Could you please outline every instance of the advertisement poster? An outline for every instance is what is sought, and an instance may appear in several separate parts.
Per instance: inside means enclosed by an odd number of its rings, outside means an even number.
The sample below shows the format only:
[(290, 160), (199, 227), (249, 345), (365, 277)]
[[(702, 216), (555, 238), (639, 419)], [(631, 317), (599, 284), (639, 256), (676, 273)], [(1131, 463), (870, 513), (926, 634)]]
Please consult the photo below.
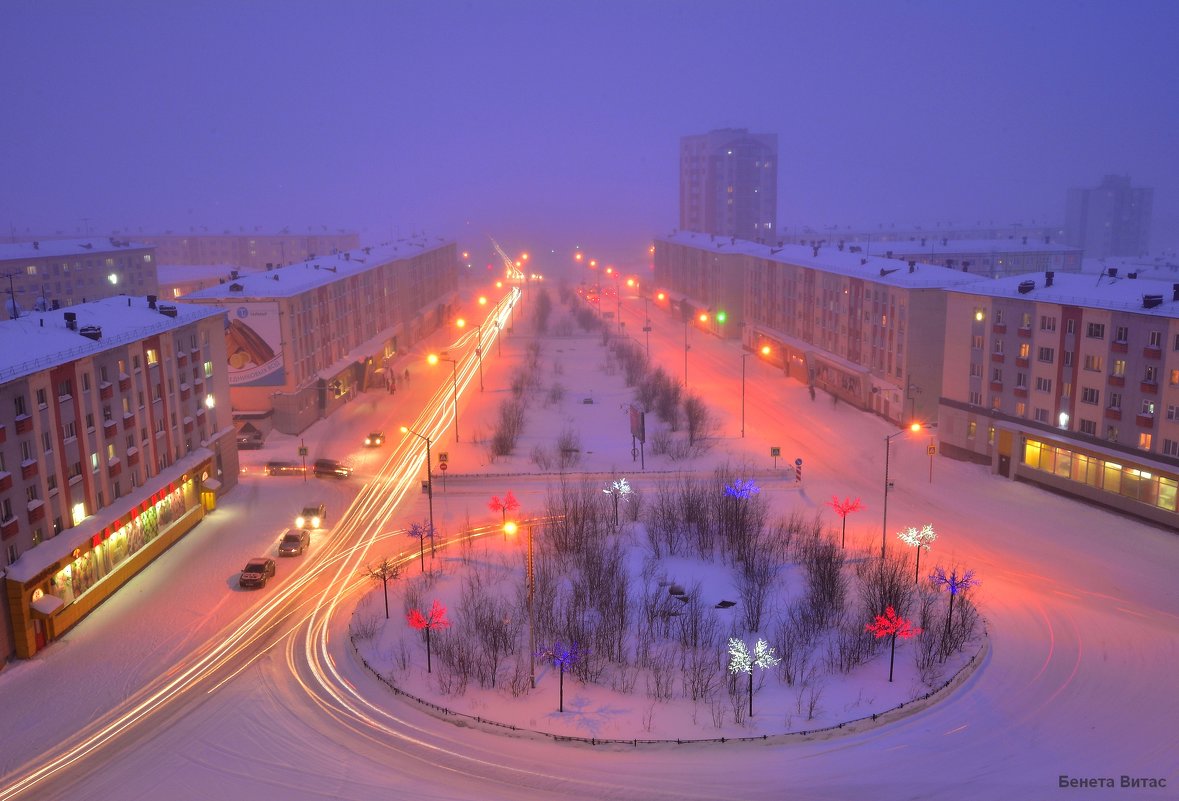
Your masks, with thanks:
[(229, 308), (229, 322), (225, 332), (229, 382), (231, 386), (282, 386), (285, 382), (281, 344), (278, 303), (261, 302), (236, 305)]

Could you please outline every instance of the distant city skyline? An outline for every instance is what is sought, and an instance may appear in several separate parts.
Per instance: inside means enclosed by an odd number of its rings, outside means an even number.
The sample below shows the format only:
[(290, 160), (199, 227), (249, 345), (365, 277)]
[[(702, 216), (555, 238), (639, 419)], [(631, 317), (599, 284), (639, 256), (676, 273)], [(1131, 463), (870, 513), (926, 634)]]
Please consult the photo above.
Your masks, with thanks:
[(9, 41), (0, 58), (12, 80), (6, 99), (11, 124), (0, 130), (0, 156), (6, 190), (0, 198), (0, 235), (189, 231), (357, 231), (365, 242), (422, 232), (480, 246), (490, 234), (510, 248), (568, 252), (576, 245), (609, 258), (643, 259), (651, 239), (677, 227), (679, 137), (726, 127), (778, 134), (778, 230), (1063, 224), (1067, 190), (1116, 173), (1155, 189), (1152, 249), (1179, 247), (1179, 165), (1170, 143), (1179, 140), (1179, 110), (1169, 100), (1179, 61), (1169, 35), (1179, 21), (1179, 5), (1167, 2), (999, 2), (971, 7), (920, 1), (904, 3), (719, 2), (558, 4), (535, 2), (340, 3), (333, 6), (212, 2), (195, 6), (52, 2), (16, 5), (5, 12)]

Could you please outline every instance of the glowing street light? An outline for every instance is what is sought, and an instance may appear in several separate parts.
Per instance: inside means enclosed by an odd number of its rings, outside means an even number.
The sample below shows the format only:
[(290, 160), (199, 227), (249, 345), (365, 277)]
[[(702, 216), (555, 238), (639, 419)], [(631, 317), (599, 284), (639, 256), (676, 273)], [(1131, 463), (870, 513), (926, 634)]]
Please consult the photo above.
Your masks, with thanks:
[(427, 489), (432, 549), (432, 557), (434, 554), (434, 520), (432, 500), (433, 495), (432, 490), (431, 443), (431, 439), (427, 436), (404, 425), (399, 428), (403, 434), (412, 434), (425, 442), (426, 448)]
[(452, 363), (452, 368), (454, 416), (454, 425), (455, 441), (459, 442), (457, 398), (457, 362), (453, 359), (435, 354), (430, 354), (427, 359), (429, 364), (435, 365), (442, 361)]
[[(534, 617), (533, 604), (535, 588), (533, 537), (533, 525), (528, 525), (526, 561), (527, 593), (526, 599), (529, 630), (530, 678), (531, 687), (535, 690), (535, 662)], [(503, 525), (505, 535), (514, 537), (518, 530), (517, 524), (513, 521), (506, 521)]]
[(914, 423), (908, 428), (885, 436), (886, 454), (884, 473), (884, 486), (882, 532), (882, 547), (881, 552), (882, 560), (885, 556), (887, 525), (887, 506), (888, 494), (890, 489), (889, 470), (889, 461), (891, 440), (896, 437), (911, 431), (912, 432), (920, 431), (922, 427), (919, 423)]

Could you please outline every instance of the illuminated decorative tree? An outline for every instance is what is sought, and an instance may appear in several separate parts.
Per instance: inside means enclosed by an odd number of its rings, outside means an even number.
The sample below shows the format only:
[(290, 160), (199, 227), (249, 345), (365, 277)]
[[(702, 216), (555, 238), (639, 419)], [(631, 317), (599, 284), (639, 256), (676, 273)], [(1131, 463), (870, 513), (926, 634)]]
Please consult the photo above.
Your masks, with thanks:
[(603, 492), (612, 496), (613, 502), (614, 524), (617, 528), (619, 521), (619, 500), (628, 500), (633, 491), (626, 478), (620, 478), (607, 485)]
[(407, 530), (407, 535), (419, 539), (419, 551), (421, 570), (424, 574), (424, 539), (427, 534), (431, 538), (433, 550), (433, 527), (428, 523), (423, 523), (413, 522)]
[(877, 639), (888, 635), (891, 639), (889, 682), (893, 682), (893, 667), (895, 655), (895, 644), (898, 637), (907, 639), (922, 633), (922, 628), (913, 628), (911, 622), (898, 615), (892, 606), (888, 606), (884, 615), (877, 615), (875, 621), (865, 625), (865, 630), (873, 633)]
[[(503, 499), (498, 496), (492, 496), (488, 506), (491, 511), (501, 511), (502, 522), (506, 524), (506, 512), (520, 509), (520, 504), (511, 491), (508, 491)], [(506, 528), (504, 537), (506, 538)]]
[(931, 581), (939, 587), (946, 587), (950, 594), (949, 610), (946, 625), (945, 638), (948, 640), (952, 618), (953, 603), (956, 595), (975, 586), (980, 582), (975, 578), (973, 570), (966, 570), (959, 576), (957, 567), (953, 568), (948, 575), (940, 565), (930, 575)]
[(929, 550), (931, 542), (937, 537), (931, 524), (926, 524), (919, 530), (913, 526), (901, 531), (896, 535), (905, 543), (916, 548), (915, 584), (918, 580), (920, 556), (922, 549)]
[(388, 591), (387, 586), (389, 581), (399, 577), (401, 573), (401, 565), (391, 558), (386, 557), (375, 565), (366, 565), (361, 574), (374, 580), (380, 580), (383, 584), (386, 619), (389, 619)]
[(551, 660), (553, 664), (559, 668), (559, 712), (563, 712), (563, 678), (566, 667), (570, 667), (581, 657), (583, 653), (576, 643), (567, 646), (557, 640), (551, 648), (542, 649), (535, 655)]
[(428, 673), (432, 672), (430, 632), (436, 628), (446, 628), (450, 626), (450, 621), (446, 619), (446, 608), (440, 604), (438, 600), (435, 600), (427, 616), (416, 608), (407, 613), (407, 621), (412, 628), (425, 631)]
[(737, 638), (730, 638), (728, 648), (730, 657), (729, 666), (729, 672), (735, 674), (744, 673), (748, 674), (749, 716), (753, 717), (753, 667), (766, 669), (781, 663), (780, 659), (775, 656), (774, 648), (760, 638), (756, 643), (752, 657), (744, 642)]
[(760, 489), (752, 479), (738, 479), (725, 486), (724, 491), (726, 495), (735, 499), (746, 499), (759, 493)]
[(846, 519), (847, 515), (853, 512), (859, 511), (864, 508), (859, 497), (854, 499), (847, 497), (841, 502), (837, 496), (833, 496), (831, 501), (825, 504), (832, 507), (842, 520), (842, 528), (841, 547), (845, 549), (846, 541)]

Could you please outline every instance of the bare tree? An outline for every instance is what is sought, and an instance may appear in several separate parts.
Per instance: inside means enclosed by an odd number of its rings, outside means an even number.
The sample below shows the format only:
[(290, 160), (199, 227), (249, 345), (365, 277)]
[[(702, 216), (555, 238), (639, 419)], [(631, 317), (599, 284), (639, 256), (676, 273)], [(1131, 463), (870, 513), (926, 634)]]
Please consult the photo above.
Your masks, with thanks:
[(381, 582), (384, 594), (384, 606), (386, 619), (389, 619), (388, 585), (389, 581), (400, 577), (403, 568), (390, 557), (386, 557), (373, 565), (366, 565), (360, 572), (364, 576)]

